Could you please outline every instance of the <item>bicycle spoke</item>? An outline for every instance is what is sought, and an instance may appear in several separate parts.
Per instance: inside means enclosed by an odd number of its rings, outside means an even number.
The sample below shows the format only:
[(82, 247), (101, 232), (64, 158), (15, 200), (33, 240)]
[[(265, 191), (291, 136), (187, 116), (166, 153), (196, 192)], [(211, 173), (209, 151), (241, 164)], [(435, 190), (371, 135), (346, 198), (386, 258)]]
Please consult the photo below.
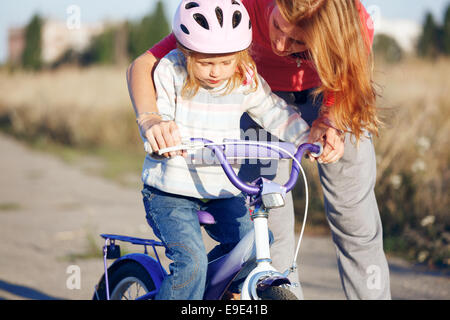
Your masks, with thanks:
[(142, 287), (138, 282), (136, 285), (137, 289), (136, 294), (136, 298), (140, 296), (139, 291), (140, 293), (140, 288)]
[(127, 291), (128, 293), (128, 297), (129, 299), (127, 300), (132, 300), (131, 293), (132, 290), (130, 289), (132, 286), (131, 284)]
[(111, 294), (111, 299), (114, 300), (118, 299), (123, 300), (134, 300), (138, 298), (142, 295), (145, 295), (148, 291), (145, 284), (137, 277), (131, 276), (124, 277), (119, 281), (115, 284)]

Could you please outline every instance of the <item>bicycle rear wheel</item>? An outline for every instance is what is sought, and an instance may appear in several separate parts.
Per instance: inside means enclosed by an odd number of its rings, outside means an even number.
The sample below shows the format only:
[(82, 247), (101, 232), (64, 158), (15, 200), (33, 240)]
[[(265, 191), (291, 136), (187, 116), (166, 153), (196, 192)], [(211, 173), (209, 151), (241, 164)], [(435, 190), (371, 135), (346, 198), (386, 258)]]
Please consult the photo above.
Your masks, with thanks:
[[(150, 274), (138, 263), (134, 261), (126, 261), (118, 266), (118, 267), (108, 271), (110, 300), (135, 300), (149, 292), (154, 290), (155, 286)], [(93, 300), (106, 300), (106, 286), (105, 279), (103, 278), (94, 294)]]
[(258, 290), (257, 293), (259, 298), (263, 300), (298, 300), (294, 293), (293, 293), (288, 289), (281, 287), (277, 287), (273, 286), (275, 287), (269, 287), (264, 290)]

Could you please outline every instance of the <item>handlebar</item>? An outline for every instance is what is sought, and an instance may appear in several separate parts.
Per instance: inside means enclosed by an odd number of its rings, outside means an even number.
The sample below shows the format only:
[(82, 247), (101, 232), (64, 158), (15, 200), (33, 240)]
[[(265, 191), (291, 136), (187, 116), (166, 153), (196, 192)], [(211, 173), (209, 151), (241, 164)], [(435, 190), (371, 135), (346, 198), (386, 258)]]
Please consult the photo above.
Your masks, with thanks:
[[(261, 191), (259, 186), (248, 184), (240, 180), (227, 160), (227, 154), (230, 154), (230, 150), (225, 147), (230, 145), (235, 147), (239, 145), (256, 146), (270, 151), (271, 155), (276, 154), (278, 158), (294, 158), (289, 179), (284, 186), (286, 193), (292, 190), (296, 183), (300, 170), (299, 164), (305, 152), (309, 151), (313, 157), (318, 157), (322, 152), (323, 148), (320, 143), (304, 143), (297, 148), (295, 154), (292, 154), (295, 149), (294, 145), (289, 143), (276, 143), (252, 141), (234, 140), (226, 140), (222, 143), (218, 143), (202, 138), (191, 138), (187, 144), (175, 147), (158, 150), (160, 155), (167, 152), (176, 150), (189, 149), (208, 148), (212, 151), (219, 161), (225, 173), (230, 181), (236, 188), (245, 193), (251, 195), (258, 195)], [(231, 154), (236, 155), (236, 152), (244, 153), (243, 158), (251, 154), (255, 154), (255, 150), (250, 148), (235, 148), (231, 150)]]

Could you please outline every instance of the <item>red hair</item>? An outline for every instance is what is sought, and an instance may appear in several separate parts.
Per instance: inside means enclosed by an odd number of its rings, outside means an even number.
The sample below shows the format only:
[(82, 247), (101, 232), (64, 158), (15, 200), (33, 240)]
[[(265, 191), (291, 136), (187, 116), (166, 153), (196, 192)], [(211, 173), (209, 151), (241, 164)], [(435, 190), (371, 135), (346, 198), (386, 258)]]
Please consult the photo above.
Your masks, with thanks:
[(377, 95), (373, 80), (373, 61), (369, 44), (367, 30), (363, 25), (356, 5), (355, 0), (276, 0), (280, 12), (289, 23), (297, 25), (302, 31), (302, 37), (309, 49), (310, 56), (315, 65), (322, 84), (315, 92), (316, 96), (323, 93), (326, 98), (334, 94), (334, 105), (327, 110), (332, 114), (337, 128), (346, 131), (350, 131), (359, 139), (365, 130), (377, 135), (380, 122), (377, 115), (376, 100)]

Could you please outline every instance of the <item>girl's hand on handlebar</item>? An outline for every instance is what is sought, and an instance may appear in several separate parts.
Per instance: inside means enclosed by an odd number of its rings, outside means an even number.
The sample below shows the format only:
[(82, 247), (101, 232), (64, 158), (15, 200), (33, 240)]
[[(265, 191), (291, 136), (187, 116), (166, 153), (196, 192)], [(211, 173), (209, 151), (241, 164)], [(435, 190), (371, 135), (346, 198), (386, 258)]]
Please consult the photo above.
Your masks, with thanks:
[[(319, 163), (327, 164), (336, 162), (343, 156), (344, 152), (344, 135), (335, 128), (328, 125), (320, 121), (315, 121), (311, 127), (308, 142), (312, 143), (317, 142), (321, 142), (324, 146), (322, 155), (317, 159)], [(312, 162), (317, 158), (309, 157)]]
[[(181, 138), (178, 127), (174, 121), (163, 121), (161, 117), (156, 115), (152, 115), (143, 119), (138, 122), (140, 130), (143, 135), (148, 141), (154, 153), (158, 153), (158, 150), (166, 148), (175, 146), (181, 144)], [(177, 155), (186, 156), (187, 153), (184, 151), (172, 151), (174, 152), (164, 153), (163, 156), (167, 158), (177, 156)]]

